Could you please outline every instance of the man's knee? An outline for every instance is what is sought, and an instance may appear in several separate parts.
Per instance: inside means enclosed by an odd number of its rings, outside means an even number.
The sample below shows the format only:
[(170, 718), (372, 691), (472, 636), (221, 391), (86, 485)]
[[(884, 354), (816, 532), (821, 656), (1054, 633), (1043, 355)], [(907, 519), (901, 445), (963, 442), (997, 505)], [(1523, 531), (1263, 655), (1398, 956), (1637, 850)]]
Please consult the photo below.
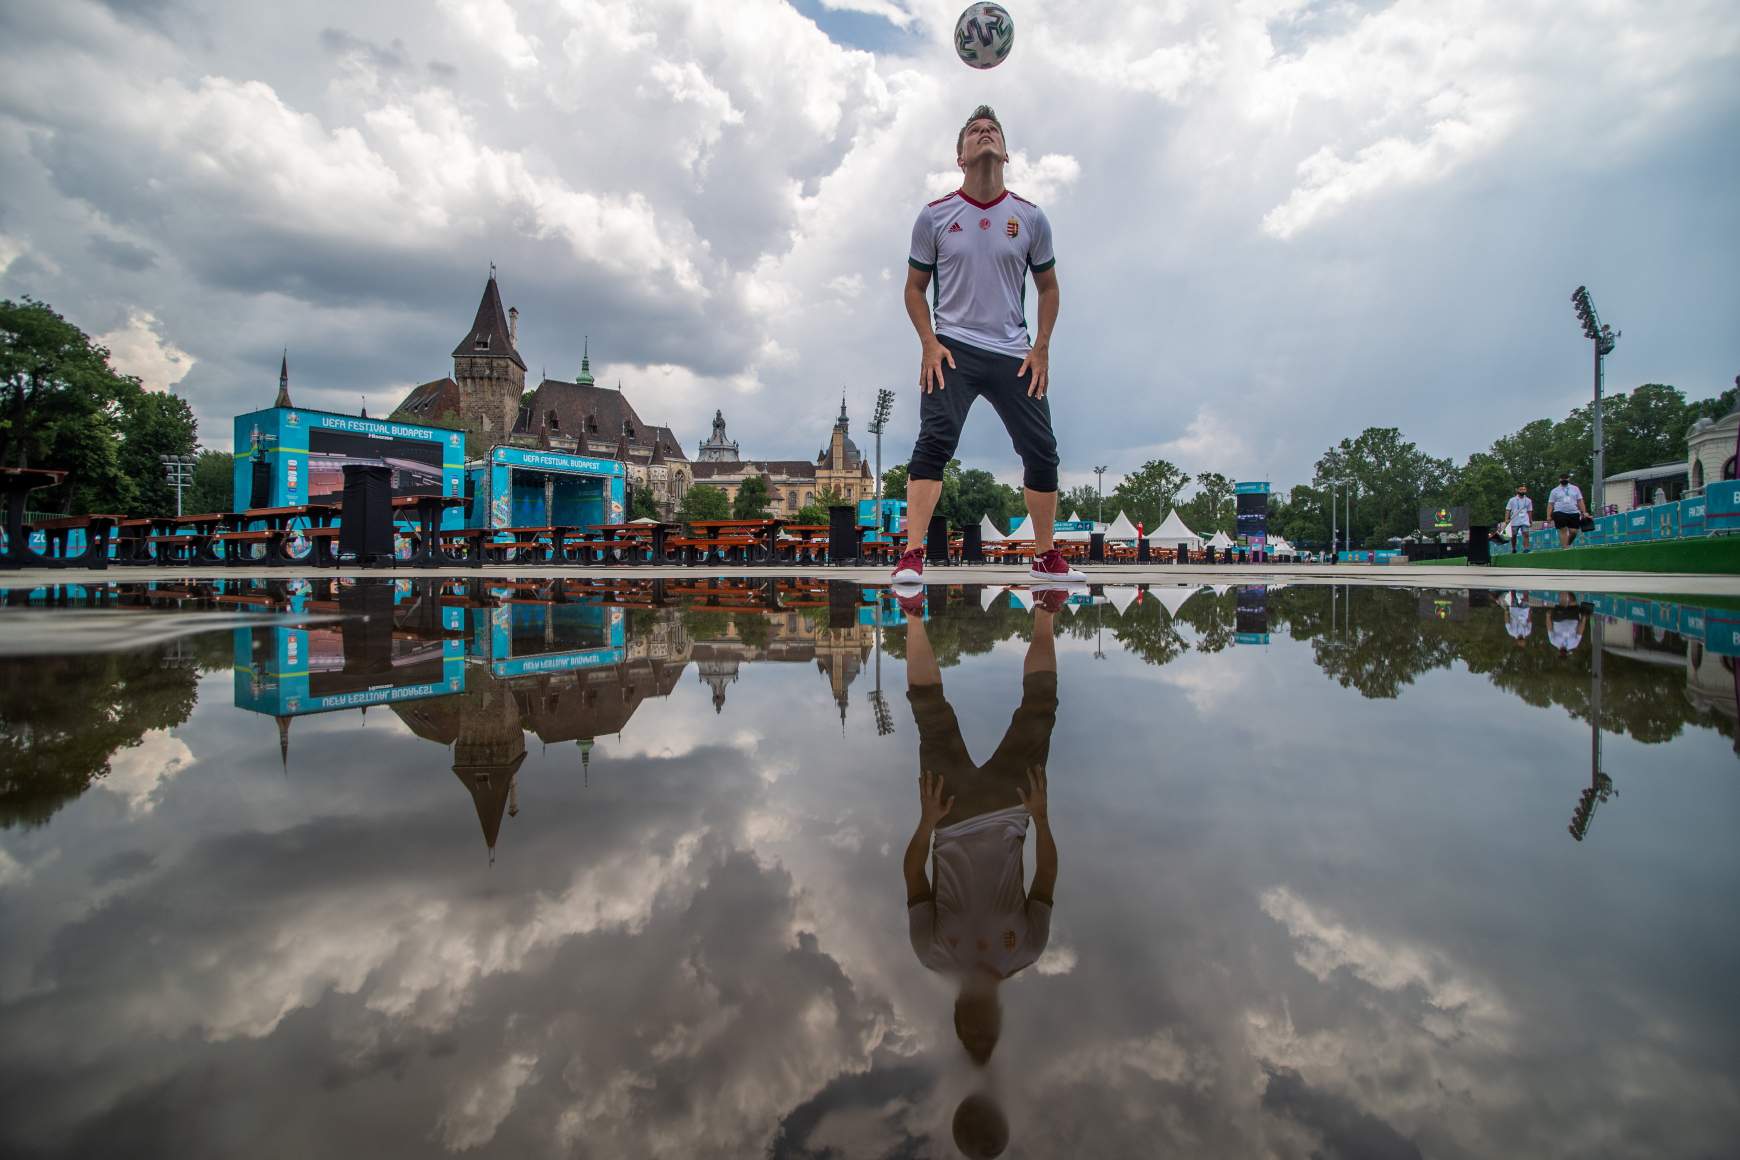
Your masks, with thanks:
[(944, 475), (944, 469), (954, 453), (956, 442), (939, 433), (921, 433), (915, 447), (908, 468), (909, 479), (942, 481)]

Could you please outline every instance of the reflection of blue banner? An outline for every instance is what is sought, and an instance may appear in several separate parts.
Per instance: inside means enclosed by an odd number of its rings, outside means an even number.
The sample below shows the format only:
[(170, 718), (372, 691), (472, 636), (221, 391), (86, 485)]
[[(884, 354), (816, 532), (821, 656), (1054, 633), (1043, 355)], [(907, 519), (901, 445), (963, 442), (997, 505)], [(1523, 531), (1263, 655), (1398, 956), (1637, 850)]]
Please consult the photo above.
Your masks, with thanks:
[(1270, 633), (1235, 633), (1233, 638), (1236, 645), (1265, 645), (1269, 643)]
[(441, 643), (440, 679), (393, 686), (390, 672), (381, 674), (382, 683), (375, 687), (322, 695), (310, 693), (310, 630), (299, 628), (270, 628), (272, 647), (257, 654), (253, 648), (255, 630), (244, 628), (235, 630), (234, 704), (239, 708), (275, 716), (292, 716), (386, 703), (393, 703), (456, 694), (464, 691), (465, 641), (452, 638)]
[[(1672, 602), (1601, 593), (1578, 593), (1578, 600), (1603, 617), (1678, 635), (1687, 640), (1699, 642), (1710, 651), (1722, 656), (1740, 656), (1740, 613)], [(1555, 590), (1531, 590), (1528, 594), (1533, 601), (1548, 607), (1557, 605), (1560, 593)]]
[(521, 657), (491, 662), (491, 675), (501, 678), (508, 678), (605, 666), (620, 663), (624, 658), (623, 650), (615, 648), (602, 648), (589, 651)]

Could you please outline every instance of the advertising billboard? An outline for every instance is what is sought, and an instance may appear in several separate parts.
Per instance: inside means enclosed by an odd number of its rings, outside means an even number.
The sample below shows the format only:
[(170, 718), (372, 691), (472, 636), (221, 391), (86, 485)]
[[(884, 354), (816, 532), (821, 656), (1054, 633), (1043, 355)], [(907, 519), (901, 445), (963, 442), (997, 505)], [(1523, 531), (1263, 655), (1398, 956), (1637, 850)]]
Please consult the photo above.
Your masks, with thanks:
[(1255, 547), (1261, 547), (1266, 540), (1269, 487), (1268, 482), (1241, 482), (1235, 484), (1236, 518), (1236, 533), (1239, 539)]
[(344, 467), (351, 465), (384, 465), (392, 472), (391, 489), (393, 495), (441, 494), (444, 488), (443, 449), (440, 444), (379, 434), (316, 429), (308, 431), (308, 453), (306, 463), (306, 503), (335, 503), (341, 501), (344, 484)]
[(1420, 507), (1419, 512), (1419, 529), (1428, 533), (1466, 532), (1469, 528), (1469, 510), (1466, 505), (1450, 506)]

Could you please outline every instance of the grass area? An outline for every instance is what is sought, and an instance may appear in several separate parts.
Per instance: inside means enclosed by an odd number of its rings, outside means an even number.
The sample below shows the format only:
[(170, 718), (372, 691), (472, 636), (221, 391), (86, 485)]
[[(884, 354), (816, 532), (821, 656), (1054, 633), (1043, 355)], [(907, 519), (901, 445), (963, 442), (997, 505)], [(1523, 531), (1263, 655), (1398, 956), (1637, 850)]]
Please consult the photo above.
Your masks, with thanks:
[(1492, 565), (1497, 568), (1581, 571), (1666, 572), (1709, 574), (1740, 574), (1740, 537), (1714, 536), (1666, 542), (1579, 547), (1492, 556)]

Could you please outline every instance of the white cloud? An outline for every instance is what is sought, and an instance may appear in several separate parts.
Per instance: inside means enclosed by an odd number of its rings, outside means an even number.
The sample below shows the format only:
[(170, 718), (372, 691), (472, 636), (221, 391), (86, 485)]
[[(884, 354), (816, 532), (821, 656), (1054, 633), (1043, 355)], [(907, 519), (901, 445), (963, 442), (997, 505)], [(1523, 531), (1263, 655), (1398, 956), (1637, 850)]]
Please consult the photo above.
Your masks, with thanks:
[(137, 744), (116, 750), (110, 757), (108, 773), (96, 783), (100, 788), (123, 799), (130, 815), (140, 815), (152, 812), (167, 784), (194, 764), (193, 754), (185, 742), (167, 730), (150, 730), (143, 734)]
[(515, 70), (528, 70), (537, 67), (536, 41), (520, 33), (514, 9), (506, 0), (439, 0), (439, 8), (457, 27), (464, 36), (484, 45)]
[(159, 320), (146, 310), (132, 310), (124, 327), (96, 336), (96, 341), (110, 350), (112, 364), (122, 372), (137, 376), (148, 390), (166, 391), (182, 380), (193, 367), (195, 359), (161, 334)]
[(487, 1144), (513, 1109), (520, 1089), (531, 1079), (538, 1060), (535, 1054), (517, 1052), (510, 1055), (495, 1068), (477, 1077), (452, 1099), (436, 1128), (445, 1149), (456, 1152), (470, 1150)]

